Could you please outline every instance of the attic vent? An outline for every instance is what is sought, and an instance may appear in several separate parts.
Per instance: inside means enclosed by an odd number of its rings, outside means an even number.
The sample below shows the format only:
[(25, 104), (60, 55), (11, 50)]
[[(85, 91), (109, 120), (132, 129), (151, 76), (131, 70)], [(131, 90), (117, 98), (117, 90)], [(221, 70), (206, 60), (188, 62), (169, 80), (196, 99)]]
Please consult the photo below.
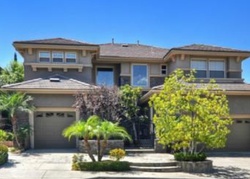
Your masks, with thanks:
[(128, 47), (128, 44), (122, 44), (122, 47)]
[(50, 82), (60, 82), (60, 79), (58, 78), (50, 78)]

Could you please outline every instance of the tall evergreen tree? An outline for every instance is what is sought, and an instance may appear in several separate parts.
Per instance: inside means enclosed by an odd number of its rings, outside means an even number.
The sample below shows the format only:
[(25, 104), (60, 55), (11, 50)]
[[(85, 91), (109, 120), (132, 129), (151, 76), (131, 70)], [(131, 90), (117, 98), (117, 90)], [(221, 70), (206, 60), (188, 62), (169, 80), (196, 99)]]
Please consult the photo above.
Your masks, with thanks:
[(17, 56), (16, 52), (15, 54), (14, 52), (14, 61), (18, 62), (16, 61), (18, 61)]

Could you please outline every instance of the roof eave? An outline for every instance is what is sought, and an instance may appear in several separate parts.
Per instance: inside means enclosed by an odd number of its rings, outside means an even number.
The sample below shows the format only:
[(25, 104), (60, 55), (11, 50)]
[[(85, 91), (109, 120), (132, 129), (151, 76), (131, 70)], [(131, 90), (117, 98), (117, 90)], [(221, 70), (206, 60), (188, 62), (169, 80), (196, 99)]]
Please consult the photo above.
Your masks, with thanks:
[(215, 50), (211, 51), (205, 50), (198, 50), (184, 49), (180, 49), (172, 48), (174, 49), (170, 49), (168, 53), (163, 57), (164, 61), (168, 61), (172, 55), (178, 54), (195, 55), (215, 55), (216, 52), (216, 55), (224, 56), (228, 56), (243, 57), (245, 59), (249, 57), (250, 57), (250, 51), (223, 51)]
[(88, 92), (92, 89), (55, 89), (51, 88), (43, 89), (32, 88), (34, 89), (28, 88), (1, 88), (2, 91), (14, 91), (26, 93), (31, 94), (76, 94), (78, 92)]
[[(229, 96), (250, 96), (250, 90), (225, 90), (224, 93)], [(140, 102), (140, 103), (144, 103), (148, 101), (152, 95), (156, 93), (161, 93), (159, 92), (163, 89), (153, 89), (151, 90), (141, 97)]]

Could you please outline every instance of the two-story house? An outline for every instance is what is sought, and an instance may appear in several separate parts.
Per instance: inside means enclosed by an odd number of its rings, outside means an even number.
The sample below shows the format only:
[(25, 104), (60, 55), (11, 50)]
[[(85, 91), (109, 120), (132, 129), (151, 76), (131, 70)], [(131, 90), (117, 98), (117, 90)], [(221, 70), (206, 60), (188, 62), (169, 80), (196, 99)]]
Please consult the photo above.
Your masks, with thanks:
[[(149, 98), (152, 94), (160, 90), (165, 78), (176, 69), (179, 68), (187, 72), (193, 69), (197, 70), (197, 78), (207, 80), (213, 77), (225, 89), (229, 100), (231, 114), (235, 121), (231, 128), (232, 131), (228, 138), (228, 142), (225, 150), (232, 151), (250, 151), (250, 85), (244, 83), (242, 77), (242, 61), (250, 56), (250, 52), (226, 48), (204, 45), (192, 45), (176, 48), (168, 49), (138, 44), (118, 44), (113, 42), (106, 44), (92, 44), (61, 38), (50, 39), (23, 41), (17, 41), (13, 43), (16, 50), (24, 57), (25, 78), (25, 82), (3, 86), (4, 90), (22, 91), (33, 96), (36, 110), (28, 115), (20, 116), (20, 122), (27, 122), (33, 127), (34, 131), (30, 137), (31, 148), (73, 148), (77, 146), (77, 142), (74, 140), (69, 141), (61, 136), (62, 130), (74, 121), (80, 119), (79, 112), (75, 110), (72, 106), (74, 102), (74, 95), (78, 91), (87, 92), (91, 89), (91, 85), (108, 85), (108, 86), (129, 84), (133, 86), (139, 86), (143, 88), (144, 94), (141, 100), (146, 106)], [(152, 138), (153, 129), (152, 124), (149, 123), (140, 128), (140, 134), (144, 140)], [(150, 116), (152, 118), (152, 109)]]

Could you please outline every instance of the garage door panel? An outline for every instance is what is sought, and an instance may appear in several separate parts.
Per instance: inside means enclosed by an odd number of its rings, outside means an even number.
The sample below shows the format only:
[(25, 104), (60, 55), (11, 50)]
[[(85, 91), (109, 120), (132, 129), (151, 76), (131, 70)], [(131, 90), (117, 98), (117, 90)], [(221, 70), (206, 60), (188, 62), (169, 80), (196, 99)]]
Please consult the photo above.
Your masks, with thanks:
[(71, 124), (75, 121), (75, 117), (74, 113), (70, 112), (63, 112), (65, 113), (59, 112), (45, 112), (43, 113), (37, 113), (35, 116), (34, 126), (34, 130), (35, 148), (75, 148), (76, 146), (76, 139), (72, 138), (70, 141), (62, 136), (62, 131)]
[(238, 120), (239, 119), (235, 120), (232, 126), (230, 126), (230, 133), (228, 136), (227, 142), (225, 150), (228, 151), (250, 151), (250, 126), (249, 119), (242, 119)]

